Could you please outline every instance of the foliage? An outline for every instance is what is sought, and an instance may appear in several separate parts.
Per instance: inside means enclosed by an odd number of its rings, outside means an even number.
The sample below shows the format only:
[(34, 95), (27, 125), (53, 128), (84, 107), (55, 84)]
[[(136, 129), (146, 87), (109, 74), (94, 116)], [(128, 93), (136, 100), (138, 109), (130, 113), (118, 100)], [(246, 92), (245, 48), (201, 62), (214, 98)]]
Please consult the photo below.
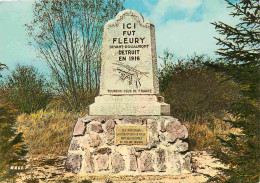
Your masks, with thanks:
[(0, 179), (1, 181), (1, 177), (6, 178), (10, 176), (9, 168), (12, 163), (14, 163), (19, 162), (19, 158), (23, 155), (25, 154), (24, 147), (22, 143), (22, 133), (20, 133), (16, 134), (15, 131), (12, 126), (13, 126), (15, 119), (15, 115), (17, 114), (17, 110), (9, 103), (4, 103), (6, 104), (0, 104)]
[[(5, 70), (3, 69), (8, 69), (6, 65), (7, 64), (4, 64), (0, 63), (0, 71)], [(2, 77), (1, 73), (0, 75), (0, 79)]]
[(211, 60), (204, 55), (189, 57), (185, 59), (178, 59), (175, 63), (173, 55), (166, 50), (163, 59), (164, 63), (159, 72), (160, 91), (165, 98), (166, 102), (171, 105), (171, 113), (176, 117), (184, 121), (196, 122), (198, 117), (201, 124), (214, 119), (214, 117), (220, 117), (225, 113), (223, 113), (234, 100), (239, 97), (238, 88), (235, 83), (227, 79), (226, 76), (221, 73), (216, 73), (205, 65), (205, 63)]
[(42, 0), (34, 2), (34, 21), (26, 25), (29, 36), (33, 39), (32, 43), (38, 51), (40, 55), (47, 63), (52, 72), (52, 76), (58, 83), (58, 90), (73, 109), (85, 108), (93, 99), (93, 95), (97, 95), (99, 85), (100, 65), (100, 50), (104, 23), (113, 18), (119, 11), (123, 9), (123, 1), (119, 0), (95, 0), (91, 1), (83, 0), (73, 1), (67, 0), (61, 1)]
[[(0, 181), (1, 181), (5, 178), (9, 178), (13, 176), (10, 172), (9, 168), (11, 164), (16, 163), (20, 161), (21, 156), (25, 155), (24, 146), (22, 143), (22, 134), (20, 133), (16, 134), (16, 132), (13, 126), (15, 120), (15, 116), (16, 116), (18, 111), (15, 108), (11, 103), (4, 99), (4, 92), (5, 92), (3, 88), (0, 88), (0, 95), (2, 96), (0, 102)], [(4, 69), (5, 68), (7, 68), (6, 65), (0, 63), (0, 71)]]
[(221, 159), (221, 161), (229, 165), (230, 169), (224, 171), (227, 176), (219, 178), (226, 182), (258, 182), (259, 178), (260, 166), (259, 162), (260, 158), (260, 149), (259, 144), (260, 140), (259, 109), (259, 79), (260, 75), (259, 71), (260, 51), (259, 47), (260, 37), (260, 16), (259, 12), (260, 6), (258, 0), (242, 0), (234, 4), (227, 0), (229, 7), (234, 9), (234, 11), (231, 15), (240, 18), (240, 22), (235, 26), (231, 26), (221, 22), (214, 22), (212, 23), (220, 34), (224, 36), (224, 39), (216, 38), (218, 40), (218, 44), (222, 46), (217, 52), (222, 58), (223, 62), (218, 64), (210, 64), (213, 68), (220, 72), (225, 72), (228, 77), (238, 83), (241, 91), (244, 97), (234, 102), (230, 111), (233, 114), (238, 116), (238, 120), (227, 120), (231, 125), (242, 130), (241, 134), (235, 134), (231, 133), (224, 138), (218, 137), (224, 147), (215, 149), (215, 156)]
[(40, 110), (36, 113), (32, 113), (29, 115), (24, 113), (24, 114), (19, 115), (16, 122), (17, 130), (23, 133), (24, 141), (28, 148), (29, 154), (49, 154), (66, 155), (68, 147), (72, 134), (73, 130), (77, 117), (76, 115), (70, 112), (63, 112), (55, 110)]
[(47, 84), (45, 80), (43, 75), (39, 74), (36, 68), (32, 66), (27, 66), (17, 65), (10, 75), (7, 79), (6, 82), (6, 86), (8, 91), (7, 94), (8, 98), (12, 103), (16, 105), (20, 112), (24, 112), (28, 113), (33, 112), (46, 107), (51, 97), (51, 93), (48, 89)]
[[(221, 119), (215, 118), (213, 115), (213, 121), (209, 123), (210, 122), (201, 122), (201, 120), (205, 120), (200, 118), (194, 119), (194, 122), (186, 121), (184, 123), (188, 129), (189, 133), (189, 149), (193, 151), (195, 150), (199, 151), (204, 150), (210, 151), (211, 150), (215, 147), (219, 147), (220, 145), (219, 141), (217, 140), (216, 136), (223, 136), (228, 134), (229, 133), (239, 133), (240, 129), (232, 128)], [(234, 119), (231, 114), (225, 113), (225, 118), (232, 119)]]

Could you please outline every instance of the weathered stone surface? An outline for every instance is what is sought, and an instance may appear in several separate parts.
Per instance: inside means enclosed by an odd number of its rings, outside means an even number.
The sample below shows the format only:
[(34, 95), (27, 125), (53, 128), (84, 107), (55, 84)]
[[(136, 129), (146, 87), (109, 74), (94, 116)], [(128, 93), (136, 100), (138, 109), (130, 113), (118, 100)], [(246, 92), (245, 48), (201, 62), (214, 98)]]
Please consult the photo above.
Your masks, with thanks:
[(168, 159), (170, 167), (172, 170), (172, 172), (178, 174), (176, 173), (181, 173), (181, 164), (180, 160), (179, 153), (175, 152), (171, 150), (169, 150), (168, 153)]
[(125, 168), (125, 161), (123, 157), (118, 153), (113, 153), (111, 158), (112, 168), (114, 173), (118, 173), (124, 170)]
[(94, 172), (94, 165), (92, 152), (91, 154), (87, 149), (85, 155), (86, 169), (86, 173), (90, 173)]
[(142, 125), (143, 123), (143, 122), (142, 118), (138, 118), (130, 116), (125, 117), (123, 120), (117, 120), (116, 123), (117, 121), (117, 125), (126, 124), (127, 124)]
[(157, 161), (157, 167), (159, 172), (165, 172), (167, 168), (166, 164), (165, 166), (166, 160), (166, 153), (164, 149), (159, 149), (156, 151)]
[[(73, 136), (70, 146), (68, 154), (74, 154), (80, 157), (74, 157), (75, 161), (71, 162), (73, 158), (68, 158), (66, 164), (69, 165), (67, 169), (76, 173), (99, 173), (103, 175), (108, 175), (112, 173), (131, 173), (143, 175), (147, 175), (151, 173), (156, 175), (165, 174), (177, 174), (186, 173), (191, 171), (190, 155), (186, 152), (188, 148), (188, 143), (183, 139), (181, 137), (179, 129), (183, 127), (183, 125), (173, 118), (164, 116), (143, 116), (139, 117), (129, 116), (108, 116), (104, 118), (99, 118), (92, 116), (93, 117), (92, 121), (88, 123), (88, 129), (83, 136)], [(150, 144), (138, 146), (118, 145), (114, 144), (115, 134), (115, 128), (117, 124), (116, 121), (121, 121), (120, 125), (129, 126), (135, 125), (135, 122), (144, 126), (146, 126), (147, 134), (151, 134), (147, 137), (150, 138)], [(94, 123), (95, 124), (101, 125), (104, 132), (98, 134), (99, 130), (90, 131), (90, 125)], [(169, 143), (169, 134), (174, 132), (177, 132), (177, 138)], [(165, 132), (162, 128), (161, 120), (164, 121)], [(185, 133), (181, 136), (186, 138)], [(108, 140), (110, 140), (110, 145), (107, 144)], [(104, 124), (100, 122), (104, 120)]]
[(165, 132), (166, 130), (165, 122), (166, 124), (165, 120), (168, 120), (166, 119), (161, 119), (159, 123), (160, 123), (160, 130), (161, 132)]
[(101, 141), (101, 139), (99, 135), (94, 133), (90, 134), (89, 135), (89, 139), (88, 140), (90, 148), (91, 147), (96, 147), (100, 145)]
[(94, 154), (110, 154), (111, 153), (111, 149), (109, 148), (99, 148), (101, 149), (96, 149), (98, 150), (94, 151)]
[(112, 132), (113, 132), (115, 127), (115, 121), (110, 119), (111, 120), (107, 120), (105, 124), (104, 124), (106, 132), (109, 132), (107, 133)]
[(65, 163), (65, 167), (67, 171), (74, 173), (78, 173), (80, 170), (81, 169), (82, 155), (76, 154), (69, 154)]
[(186, 125), (182, 125), (178, 120), (173, 118), (173, 120), (169, 121), (167, 125), (166, 126), (166, 140), (170, 142), (173, 142), (177, 140), (175, 139), (184, 139), (188, 137), (188, 131), (186, 127), (184, 126)]
[(88, 124), (88, 128), (90, 129), (87, 129), (91, 132), (93, 132), (102, 133), (103, 131), (101, 123), (97, 121), (92, 121), (92, 122)]
[(130, 169), (129, 167), (130, 171), (136, 171), (137, 169), (137, 159), (135, 155), (134, 154), (130, 154), (129, 156), (130, 160)]
[(80, 146), (77, 140), (73, 139), (71, 142), (69, 149), (69, 150), (74, 151), (81, 149), (80, 148)]
[(76, 124), (74, 128), (73, 135), (75, 136), (84, 135), (85, 131), (85, 125), (82, 121), (82, 120), (79, 119)]
[(129, 167), (130, 165), (129, 170), (132, 171), (136, 171), (138, 167), (137, 166), (137, 153), (135, 149), (136, 148), (131, 148), (133, 147), (129, 148), (128, 149), (128, 156), (126, 157), (129, 157), (129, 164), (130, 162)]
[(182, 169), (187, 171), (191, 172), (191, 153), (190, 152), (188, 153), (184, 154), (186, 155), (182, 155), (183, 157), (182, 158), (182, 162), (181, 160), (182, 164), (181, 165)]
[(110, 119), (111, 120), (106, 121), (104, 125), (106, 138), (106, 142), (108, 145), (112, 145), (114, 142), (115, 138), (115, 134), (114, 130), (115, 126), (115, 121)]
[(109, 156), (106, 154), (98, 154), (100, 155), (95, 155), (97, 156), (96, 159), (95, 163), (99, 172), (100, 171), (108, 170), (109, 162)]
[(183, 140), (177, 139), (173, 146), (173, 150), (179, 152), (184, 152), (188, 150), (188, 143), (186, 142), (181, 141)]
[(93, 117), (91, 116), (85, 116), (77, 119), (80, 121), (81, 121), (81, 122), (86, 124), (92, 121), (93, 119)]
[(153, 167), (154, 163), (154, 158), (152, 154), (147, 152), (142, 152), (140, 159), (138, 163), (138, 165), (140, 168), (141, 172), (145, 172), (152, 171), (153, 173), (154, 169)]
[(148, 146), (149, 148), (156, 147), (157, 147), (158, 141), (159, 143), (158, 124), (158, 120), (154, 119), (147, 119), (147, 128), (149, 133), (149, 137)]

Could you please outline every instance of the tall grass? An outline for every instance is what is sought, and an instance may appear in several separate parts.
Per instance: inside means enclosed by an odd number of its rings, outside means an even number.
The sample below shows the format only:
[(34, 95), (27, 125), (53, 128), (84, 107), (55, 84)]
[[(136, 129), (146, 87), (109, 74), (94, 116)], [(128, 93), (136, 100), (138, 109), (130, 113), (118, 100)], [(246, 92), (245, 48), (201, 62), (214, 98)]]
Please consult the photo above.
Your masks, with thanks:
[[(220, 146), (220, 142), (217, 139), (218, 136), (221, 137), (230, 133), (239, 133), (239, 129), (233, 128), (230, 127), (223, 119), (215, 118), (214, 119), (207, 122), (203, 119), (198, 118), (191, 121), (185, 121), (184, 123), (188, 129), (189, 133), (189, 140), (190, 150), (210, 150), (214, 147)], [(234, 120), (234, 119), (231, 115), (226, 113), (225, 115), (226, 117), (225, 118), (229, 120)]]
[[(73, 130), (77, 117), (76, 113), (68, 112), (62, 112), (58, 110), (39, 110), (38, 112), (29, 114), (23, 114), (19, 115), (16, 121), (16, 126), (18, 131), (23, 133), (24, 140), (28, 150), (30, 154), (48, 154), (65, 155), (67, 151), (69, 145)], [(216, 137), (218, 136), (222, 136), (231, 132), (235, 134), (237, 129), (232, 128), (221, 119), (207, 116), (209, 118), (201, 118), (197, 117), (192, 120), (186, 121), (184, 122), (187, 127), (189, 131), (189, 138), (190, 150), (211, 150), (214, 146), (218, 146), (219, 142)], [(235, 120), (229, 114), (225, 114), (226, 118), (230, 120)], [(83, 114), (77, 114), (80, 115), (85, 115)]]
[(53, 110), (40, 110), (35, 113), (31, 113), (30, 115), (24, 113), (18, 116), (16, 122), (16, 126), (18, 131), (23, 133), (24, 140), (28, 150), (30, 154), (48, 154), (65, 155), (67, 151), (69, 143), (77, 117), (76, 115), (70, 112), (64, 112)]

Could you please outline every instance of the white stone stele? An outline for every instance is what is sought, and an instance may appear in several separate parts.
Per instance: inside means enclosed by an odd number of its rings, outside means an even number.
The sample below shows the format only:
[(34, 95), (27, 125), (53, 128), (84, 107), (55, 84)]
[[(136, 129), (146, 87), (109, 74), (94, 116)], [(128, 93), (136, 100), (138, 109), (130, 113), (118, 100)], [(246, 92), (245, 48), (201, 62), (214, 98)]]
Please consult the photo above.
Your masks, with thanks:
[(155, 32), (154, 25), (148, 20), (143, 18), (141, 14), (134, 10), (128, 10), (121, 11), (114, 19), (109, 21), (105, 24), (104, 29), (102, 48), (102, 58), (100, 82), (100, 95), (95, 98), (95, 103), (89, 106), (89, 114), (92, 115), (170, 115), (170, 105), (165, 103), (164, 102), (162, 97), (158, 96), (159, 92), (159, 89), (157, 73), (157, 64), (155, 38)]

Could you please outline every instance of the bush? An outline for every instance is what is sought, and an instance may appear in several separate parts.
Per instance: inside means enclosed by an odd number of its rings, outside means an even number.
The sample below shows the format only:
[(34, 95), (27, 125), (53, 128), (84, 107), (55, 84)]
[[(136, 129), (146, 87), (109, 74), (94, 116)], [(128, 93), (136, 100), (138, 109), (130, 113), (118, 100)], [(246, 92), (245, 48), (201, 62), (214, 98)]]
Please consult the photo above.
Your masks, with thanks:
[(198, 56), (197, 55), (183, 59), (177, 59), (177, 63), (174, 63), (174, 55), (165, 50), (164, 64), (159, 72), (160, 90), (165, 99), (165, 101), (171, 105), (171, 114), (183, 121), (196, 121), (196, 118), (200, 118), (201, 123), (207, 122), (214, 119), (210, 116), (222, 118), (224, 110), (226, 110), (235, 99), (239, 97), (239, 90), (236, 84), (226, 78), (223, 74), (214, 72), (213, 70), (205, 66), (206, 61), (207, 62), (211, 60), (204, 55)]
[(17, 65), (8, 78), (7, 77), (6, 84), (6, 88), (8, 91), (7, 95), (9, 100), (10, 101), (16, 105), (20, 112), (31, 113), (31, 112), (35, 112), (40, 109), (45, 108), (49, 101), (51, 97), (51, 95), (50, 91), (47, 86), (47, 83), (43, 75), (39, 74), (36, 68), (32, 66), (27, 66)]
[(9, 171), (9, 167), (14, 163), (19, 163), (20, 161), (21, 156), (25, 155), (24, 146), (22, 142), (22, 133), (17, 134), (15, 130), (13, 129), (13, 125), (15, 121), (15, 116), (17, 115), (17, 111), (11, 103), (0, 103), (0, 181), (4, 178), (9, 178), (13, 176)]
[(75, 114), (68, 112), (64, 112), (52, 110), (49, 111), (45, 110), (40, 110), (36, 113), (32, 113), (29, 115), (24, 113), (18, 116), (16, 124), (18, 131), (23, 132), (24, 140), (27, 146), (28, 150), (30, 154), (48, 154), (65, 155), (67, 152), (75, 123), (77, 118)]
[[(18, 135), (13, 127), (14, 121), (15, 123), (15, 118), (18, 112), (16, 108), (9, 102), (8, 102), (4, 96), (5, 96), (6, 92), (2, 86), (1, 84), (0, 89), (0, 97), (1, 95), (0, 102), (0, 181), (1, 181), (6, 178), (10, 178), (14, 176), (15, 173), (9, 172), (9, 168), (12, 164), (21, 162), (20, 158), (26, 153), (24, 150), (24, 146), (22, 142), (22, 133), (18, 133)], [(7, 69), (6, 65), (0, 63), (0, 71)], [(0, 79), (2, 77), (1, 73), (0, 75)]]

